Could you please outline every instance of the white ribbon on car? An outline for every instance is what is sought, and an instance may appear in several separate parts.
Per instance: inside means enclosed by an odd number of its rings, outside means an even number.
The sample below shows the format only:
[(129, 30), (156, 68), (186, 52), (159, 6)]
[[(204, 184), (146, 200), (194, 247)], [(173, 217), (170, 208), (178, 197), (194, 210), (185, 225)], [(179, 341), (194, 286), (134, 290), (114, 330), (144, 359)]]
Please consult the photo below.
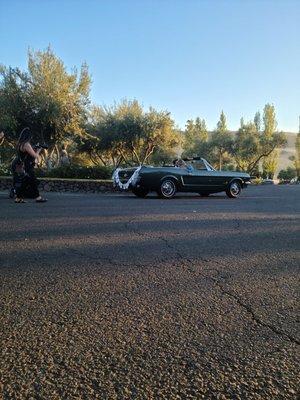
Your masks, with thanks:
[(123, 169), (119, 168), (117, 168), (114, 172), (112, 176), (112, 180), (114, 181), (115, 186), (117, 186), (121, 189), (126, 190), (128, 189), (130, 185), (135, 186), (139, 173), (140, 169), (141, 171), (142, 166), (139, 166), (134, 172), (130, 178), (126, 183), (122, 183), (119, 176), (119, 172)]

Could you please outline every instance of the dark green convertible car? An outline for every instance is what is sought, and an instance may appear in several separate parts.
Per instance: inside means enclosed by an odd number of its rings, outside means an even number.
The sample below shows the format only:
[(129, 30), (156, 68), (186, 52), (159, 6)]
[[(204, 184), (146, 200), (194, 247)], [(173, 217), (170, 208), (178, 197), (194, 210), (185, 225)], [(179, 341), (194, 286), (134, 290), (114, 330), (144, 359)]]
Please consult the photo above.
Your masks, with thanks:
[(113, 176), (116, 185), (123, 189), (131, 189), (134, 194), (139, 197), (146, 197), (150, 191), (156, 191), (160, 197), (167, 199), (172, 198), (178, 192), (191, 192), (198, 193), (202, 196), (208, 196), (211, 194), (225, 191), (228, 197), (235, 198), (240, 195), (242, 188), (245, 188), (250, 181), (250, 175), (246, 173), (230, 171), (216, 171), (204, 158), (194, 158), (181, 160), (176, 160), (173, 166), (164, 166), (160, 167), (144, 166), (136, 168), (117, 169)]

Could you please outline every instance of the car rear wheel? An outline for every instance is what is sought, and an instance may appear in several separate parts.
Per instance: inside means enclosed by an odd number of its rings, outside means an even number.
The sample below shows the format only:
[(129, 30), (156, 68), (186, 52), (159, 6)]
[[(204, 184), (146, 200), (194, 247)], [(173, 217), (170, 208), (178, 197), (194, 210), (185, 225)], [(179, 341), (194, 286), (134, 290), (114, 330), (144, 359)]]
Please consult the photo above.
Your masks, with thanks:
[(164, 179), (161, 183), (159, 188), (157, 192), (160, 197), (162, 198), (169, 199), (175, 196), (177, 188), (175, 183), (174, 180), (170, 179)]
[(141, 198), (145, 198), (149, 192), (150, 191), (144, 188), (132, 188), (132, 192), (138, 197)]
[(235, 180), (236, 181), (231, 182), (227, 189), (226, 188), (226, 193), (229, 198), (236, 198), (240, 195), (242, 188), (241, 184), (239, 181)]

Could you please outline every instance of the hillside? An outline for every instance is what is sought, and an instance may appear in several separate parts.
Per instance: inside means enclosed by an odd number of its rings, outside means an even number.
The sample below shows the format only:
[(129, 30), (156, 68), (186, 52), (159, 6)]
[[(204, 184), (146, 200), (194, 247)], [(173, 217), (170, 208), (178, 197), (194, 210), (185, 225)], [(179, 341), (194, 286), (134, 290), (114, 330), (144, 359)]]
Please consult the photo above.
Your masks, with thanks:
[(281, 150), (280, 155), (278, 168), (277, 173), (282, 169), (284, 169), (288, 166), (292, 166), (292, 162), (289, 159), (289, 157), (295, 155), (295, 143), (297, 134), (295, 133), (290, 132), (286, 132), (287, 139), (287, 143), (285, 147)]

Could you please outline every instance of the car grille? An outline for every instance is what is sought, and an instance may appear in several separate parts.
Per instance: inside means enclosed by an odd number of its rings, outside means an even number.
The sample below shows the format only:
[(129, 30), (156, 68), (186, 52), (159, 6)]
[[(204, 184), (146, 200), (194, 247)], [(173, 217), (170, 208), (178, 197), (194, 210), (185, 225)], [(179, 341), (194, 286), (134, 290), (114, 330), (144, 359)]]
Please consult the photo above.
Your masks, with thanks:
[(119, 177), (121, 182), (124, 183), (126, 183), (130, 178), (133, 175), (134, 171), (135, 170), (121, 170), (119, 173)]

